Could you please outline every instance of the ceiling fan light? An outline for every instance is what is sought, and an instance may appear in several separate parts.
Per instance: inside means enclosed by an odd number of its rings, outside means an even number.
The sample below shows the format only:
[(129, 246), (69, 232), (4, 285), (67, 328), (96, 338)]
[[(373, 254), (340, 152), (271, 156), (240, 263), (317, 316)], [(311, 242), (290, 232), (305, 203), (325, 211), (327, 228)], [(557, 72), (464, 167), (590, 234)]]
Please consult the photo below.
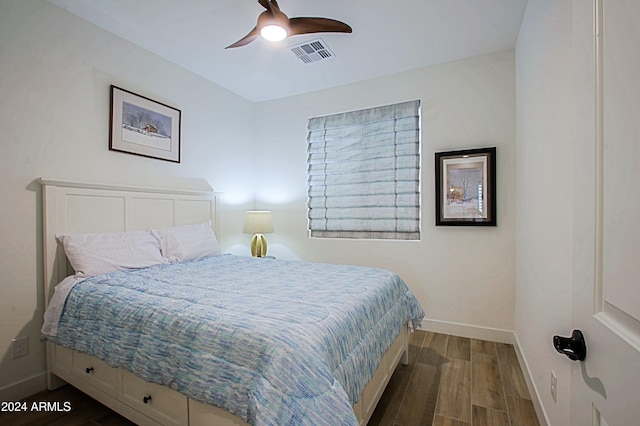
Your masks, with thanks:
[(273, 24), (269, 24), (262, 27), (260, 31), (261, 36), (265, 39), (269, 41), (279, 41), (283, 40), (287, 37), (287, 33), (286, 29), (281, 26)]

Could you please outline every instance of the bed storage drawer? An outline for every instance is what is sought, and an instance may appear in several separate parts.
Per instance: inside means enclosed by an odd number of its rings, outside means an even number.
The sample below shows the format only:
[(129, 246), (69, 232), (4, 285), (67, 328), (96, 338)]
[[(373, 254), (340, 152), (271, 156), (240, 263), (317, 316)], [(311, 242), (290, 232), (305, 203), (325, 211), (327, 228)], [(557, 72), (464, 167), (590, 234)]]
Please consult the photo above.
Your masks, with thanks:
[(155, 420), (164, 425), (188, 425), (188, 406), (187, 397), (175, 391), (157, 384), (150, 383), (130, 373), (121, 370), (122, 396), (123, 402), (147, 416)]
[(83, 377), (85, 381), (95, 387), (110, 393), (116, 392), (118, 383), (117, 376), (117, 369), (111, 367), (103, 361), (95, 357), (75, 351), (73, 351), (73, 363), (72, 374)]
[(205, 404), (189, 398), (189, 426), (250, 426), (239, 417), (220, 408)]

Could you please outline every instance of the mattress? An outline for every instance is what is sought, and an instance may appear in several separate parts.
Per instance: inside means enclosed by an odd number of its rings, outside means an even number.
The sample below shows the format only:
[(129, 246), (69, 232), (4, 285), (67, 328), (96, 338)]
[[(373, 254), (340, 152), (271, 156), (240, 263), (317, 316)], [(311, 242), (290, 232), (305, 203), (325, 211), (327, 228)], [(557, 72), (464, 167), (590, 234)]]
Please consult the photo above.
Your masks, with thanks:
[(147, 381), (161, 384), (202, 402), (220, 407), (255, 425), (357, 425), (352, 408), (377, 367), (382, 356), (405, 324), (416, 327), (424, 316), (423, 310), (399, 275), (383, 269), (221, 255), (202, 259), (95, 276), (75, 284), (67, 294), (54, 332), (43, 332), (44, 339), (101, 358), (112, 366), (127, 369)]

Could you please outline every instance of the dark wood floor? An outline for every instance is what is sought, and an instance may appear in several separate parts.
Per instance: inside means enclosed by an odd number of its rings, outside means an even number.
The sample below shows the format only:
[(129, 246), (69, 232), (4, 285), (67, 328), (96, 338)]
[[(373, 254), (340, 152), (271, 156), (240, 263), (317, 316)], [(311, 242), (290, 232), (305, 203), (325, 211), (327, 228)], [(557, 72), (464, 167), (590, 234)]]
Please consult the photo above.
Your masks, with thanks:
[(523, 374), (512, 345), (491, 342), (422, 331), (410, 335), (409, 353), (409, 366), (398, 366), (368, 425), (401, 426), (502, 426), (520, 426), (539, 425)]
[[(520, 426), (539, 425), (514, 349), (509, 345), (428, 332), (418, 331), (410, 336), (410, 363), (406, 366), (398, 366), (369, 424), (373, 426), (429, 426)], [(96, 425), (109, 426), (134, 424), (68, 385), (53, 392), (42, 392), (24, 401), (29, 404), (44, 401), (59, 402), (62, 409), (67, 401), (72, 409), (68, 412), (0, 413), (0, 424), (4, 426), (26, 425), (30, 426), (47, 425), (71, 426), (78, 425)]]
[[(24, 400), (27, 404), (27, 412), (0, 412), (0, 426), (43, 426), (47, 425), (64, 426), (96, 425), (101, 426), (136, 426), (134, 424), (68, 384), (54, 391), (44, 391)], [(60, 403), (60, 411), (53, 411), (49, 410), (35, 411), (30, 409), (33, 402), (37, 403), (46, 402)], [(64, 405), (67, 401), (71, 407), (70, 411), (64, 411)]]

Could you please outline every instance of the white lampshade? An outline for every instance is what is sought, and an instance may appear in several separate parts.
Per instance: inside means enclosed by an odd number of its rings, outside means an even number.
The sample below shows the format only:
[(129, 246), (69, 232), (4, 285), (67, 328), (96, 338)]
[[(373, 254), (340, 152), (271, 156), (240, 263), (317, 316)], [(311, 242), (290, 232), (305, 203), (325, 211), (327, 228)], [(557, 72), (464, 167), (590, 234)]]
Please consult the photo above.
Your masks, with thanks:
[(272, 220), (272, 212), (264, 210), (252, 210), (245, 212), (245, 218), (244, 222), (243, 233), (250, 234), (259, 234), (272, 233), (274, 230)]
[(279, 25), (275, 24), (267, 25), (261, 28), (260, 33), (263, 38), (267, 40), (272, 42), (284, 40), (287, 36), (287, 32), (286, 29)]

